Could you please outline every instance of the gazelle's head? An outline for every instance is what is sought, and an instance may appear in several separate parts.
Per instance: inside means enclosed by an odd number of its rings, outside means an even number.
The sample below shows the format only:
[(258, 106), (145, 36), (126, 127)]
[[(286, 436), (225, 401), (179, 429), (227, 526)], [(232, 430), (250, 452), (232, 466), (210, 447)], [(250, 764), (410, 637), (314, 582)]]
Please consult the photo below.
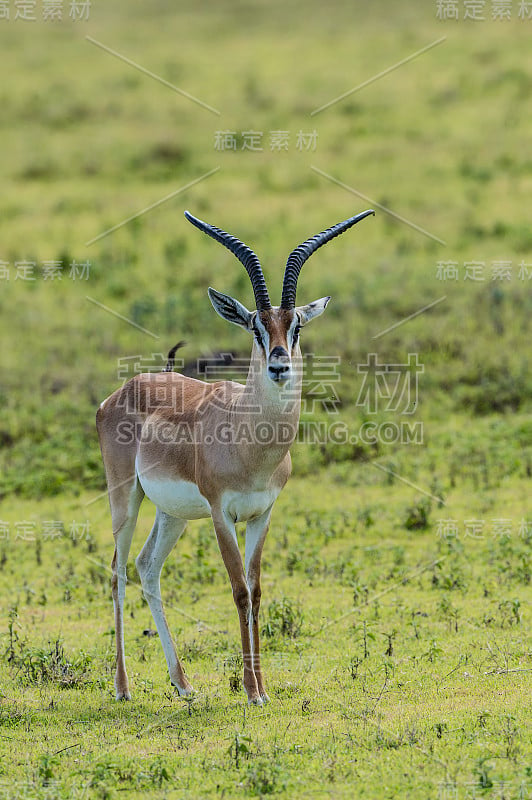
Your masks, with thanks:
[(236, 299), (209, 288), (209, 297), (217, 313), (225, 319), (246, 329), (254, 335), (254, 353), (261, 360), (263, 367), (271, 381), (281, 386), (292, 378), (292, 360), (300, 355), (299, 336), (301, 328), (311, 320), (323, 313), (330, 299), (325, 297), (303, 306), (295, 306), (298, 278), (303, 264), (317, 249), (375, 211), (367, 210), (338, 224), (307, 240), (291, 252), (286, 265), (280, 307), (272, 307), (259, 259), (252, 250), (239, 240), (224, 231), (198, 219), (186, 211), (185, 216), (190, 222), (229, 249), (241, 262), (249, 275), (255, 296), (256, 310), (250, 311)]

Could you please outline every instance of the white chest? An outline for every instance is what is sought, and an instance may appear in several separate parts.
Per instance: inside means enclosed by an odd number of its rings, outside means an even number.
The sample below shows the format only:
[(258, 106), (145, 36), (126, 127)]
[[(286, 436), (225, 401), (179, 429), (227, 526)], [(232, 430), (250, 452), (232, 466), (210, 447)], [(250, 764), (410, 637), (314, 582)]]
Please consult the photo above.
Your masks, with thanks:
[(246, 521), (262, 515), (272, 504), (276, 499), (280, 492), (280, 488), (269, 488), (269, 489), (254, 491), (244, 491), (240, 492), (232, 490), (225, 491), (222, 496), (222, 507), (228, 516), (237, 522)]

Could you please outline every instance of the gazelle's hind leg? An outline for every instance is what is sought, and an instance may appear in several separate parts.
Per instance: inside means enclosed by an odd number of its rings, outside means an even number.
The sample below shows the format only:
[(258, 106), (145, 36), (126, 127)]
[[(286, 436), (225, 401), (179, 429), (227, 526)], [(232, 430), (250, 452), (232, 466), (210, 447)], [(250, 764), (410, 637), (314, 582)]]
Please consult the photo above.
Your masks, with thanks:
[(116, 700), (131, 700), (125, 663), (124, 640), (124, 611), (125, 589), (127, 581), (126, 570), (128, 556), (140, 506), (144, 493), (136, 477), (128, 486), (122, 486), (110, 492), (110, 501), (115, 542), (115, 549), (112, 564), (112, 593), (114, 606), (116, 646), (117, 652), (115, 682)]
[(249, 618), (249, 624), (253, 667), (260, 695), (263, 703), (268, 702), (269, 698), (264, 687), (264, 680), (261, 667), (260, 658), (259, 623), (259, 614), (261, 598), (261, 561), (263, 546), (269, 528), (272, 506), (263, 515), (248, 522), (246, 527), (245, 560), (246, 577), (251, 597), (251, 606)]
[(188, 520), (172, 517), (157, 509), (154, 526), (142, 550), (135, 561), (141, 580), (143, 591), (150, 608), (159, 636), (167, 663), (171, 681), (178, 691), (180, 696), (187, 697), (192, 693), (193, 689), (186, 677), (176, 651), (167, 622), (162, 601), (160, 587), (160, 577), (163, 564), (172, 549), (185, 529)]

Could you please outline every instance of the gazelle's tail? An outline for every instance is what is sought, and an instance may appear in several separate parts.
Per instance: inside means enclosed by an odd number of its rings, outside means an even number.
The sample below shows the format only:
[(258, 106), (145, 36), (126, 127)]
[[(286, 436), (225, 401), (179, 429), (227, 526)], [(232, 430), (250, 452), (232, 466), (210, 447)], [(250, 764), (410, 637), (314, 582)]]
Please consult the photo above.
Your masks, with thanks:
[(183, 340), (178, 342), (175, 346), (171, 348), (168, 354), (168, 360), (165, 368), (162, 372), (172, 372), (174, 368), (175, 360), (175, 355), (178, 349), (179, 349), (187, 343)]

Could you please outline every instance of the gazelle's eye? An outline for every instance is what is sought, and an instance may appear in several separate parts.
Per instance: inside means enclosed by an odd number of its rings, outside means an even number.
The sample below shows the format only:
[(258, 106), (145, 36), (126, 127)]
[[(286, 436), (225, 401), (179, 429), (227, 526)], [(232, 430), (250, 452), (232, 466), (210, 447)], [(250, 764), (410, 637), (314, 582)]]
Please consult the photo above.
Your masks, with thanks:
[(298, 323), (295, 328), (293, 333), (292, 344), (293, 346), (297, 343), (301, 327)]
[(256, 341), (258, 345), (262, 347), (263, 345), (261, 335), (257, 327), (253, 325), (253, 333)]

